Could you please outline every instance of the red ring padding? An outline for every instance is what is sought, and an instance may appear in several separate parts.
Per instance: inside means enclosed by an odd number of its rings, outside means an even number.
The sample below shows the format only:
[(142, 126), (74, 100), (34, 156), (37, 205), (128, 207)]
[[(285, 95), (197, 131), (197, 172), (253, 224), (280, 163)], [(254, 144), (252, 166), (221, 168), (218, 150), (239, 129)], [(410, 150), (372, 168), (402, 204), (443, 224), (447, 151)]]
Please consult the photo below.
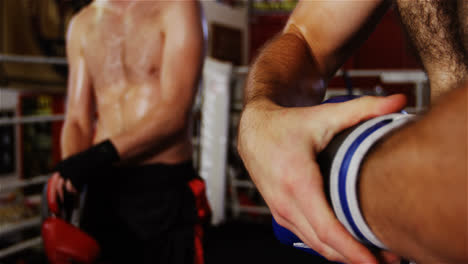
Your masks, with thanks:
[(204, 233), (203, 224), (208, 222), (211, 217), (211, 209), (209, 205), (208, 201), (206, 197), (206, 187), (205, 182), (201, 179), (197, 178), (192, 180), (188, 183), (191, 190), (195, 198), (195, 202), (197, 210), (199, 221), (194, 227), (195, 237), (194, 243), (195, 251), (194, 264), (204, 264), (204, 258), (203, 241)]

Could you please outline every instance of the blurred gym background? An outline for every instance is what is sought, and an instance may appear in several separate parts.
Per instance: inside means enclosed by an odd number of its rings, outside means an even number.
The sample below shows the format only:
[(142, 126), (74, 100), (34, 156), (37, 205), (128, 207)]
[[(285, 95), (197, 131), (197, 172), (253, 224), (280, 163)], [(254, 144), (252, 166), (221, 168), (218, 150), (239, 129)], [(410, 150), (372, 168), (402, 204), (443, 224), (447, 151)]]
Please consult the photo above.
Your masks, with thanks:
[[(40, 213), (42, 188), (51, 171), (60, 158), (60, 136), (66, 97), (67, 63), (65, 56), (65, 36), (68, 23), (73, 15), (91, 0), (1, 0), (0, 8), (0, 264), (22, 264), (45, 263), (40, 235), (41, 217)], [(203, 78), (193, 113), (196, 122), (193, 133), (195, 165), (208, 184), (208, 197), (214, 213), (212, 223), (207, 235), (207, 263), (327, 263), (321, 259), (281, 245), (275, 239), (271, 230), (271, 214), (251, 181), (235, 149), (237, 126), (242, 108), (242, 89), (249, 65), (261, 46), (281, 30), (297, 2), (296, 0), (218, 0), (220, 1), (201, 1), (207, 21), (208, 54), (203, 72)], [(415, 113), (424, 112), (429, 104), (429, 93), (426, 76), (412, 56), (394, 11), (390, 11), (383, 19), (376, 31), (361, 48), (345, 65), (330, 84), (328, 96), (348, 93), (386, 95), (396, 93), (405, 93), (409, 99), (407, 111)]]

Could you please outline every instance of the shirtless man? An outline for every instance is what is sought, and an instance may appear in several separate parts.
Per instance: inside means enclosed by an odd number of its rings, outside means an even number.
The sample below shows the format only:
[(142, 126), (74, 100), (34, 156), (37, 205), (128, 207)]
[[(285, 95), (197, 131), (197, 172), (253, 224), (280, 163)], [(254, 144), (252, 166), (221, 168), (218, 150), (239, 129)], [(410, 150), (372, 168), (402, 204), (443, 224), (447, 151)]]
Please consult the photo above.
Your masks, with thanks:
[[(299, 3), (282, 32), (266, 46), (256, 60), (250, 72), (246, 89), (246, 105), (241, 118), (238, 148), (248, 170), (279, 224), (294, 232), (309, 246), (330, 260), (346, 263), (377, 263), (377, 258), (368, 249), (354, 239), (335, 217), (324, 195), (322, 178), (315, 158), (338, 132), (369, 118), (397, 111), (405, 105), (405, 97), (398, 95), (382, 98), (366, 97), (344, 103), (317, 105), (322, 100), (327, 83), (346, 60), (367, 37), (390, 6), (395, 4), (412, 42), (428, 75), (435, 107), (420, 120), (392, 134), (374, 149), (361, 166), (359, 192), (361, 208), (366, 221), (374, 233), (392, 252), (420, 263), (468, 263), (467, 232), (467, 108), (468, 84), (462, 84), (467, 75), (468, 57), (468, 0), (453, 1), (401, 0), (395, 1), (373, 0), (368, 1), (303, 1)], [(395, 260), (395, 255), (384, 253), (385, 261)]]
[(87, 202), (81, 227), (98, 241), (102, 249), (103, 260), (113, 263), (194, 263), (194, 224), (198, 221), (196, 213), (194, 198), (187, 183), (197, 175), (191, 164), (192, 149), (190, 124), (192, 106), (202, 67), (204, 42), (202, 28), (202, 18), (199, 5), (196, 1), (140, 1), (96, 0), (75, 16), (70, 24), (67, 39), (67, 52), (70, 69), (66, 117), (62, 135), (62, 154), (64, 159), (58, 166), (58, 172), (53, 177), (52, 183), (59, 197), (63, 197), (63, 185), (70, 192), (80, 191), (87, 185)]

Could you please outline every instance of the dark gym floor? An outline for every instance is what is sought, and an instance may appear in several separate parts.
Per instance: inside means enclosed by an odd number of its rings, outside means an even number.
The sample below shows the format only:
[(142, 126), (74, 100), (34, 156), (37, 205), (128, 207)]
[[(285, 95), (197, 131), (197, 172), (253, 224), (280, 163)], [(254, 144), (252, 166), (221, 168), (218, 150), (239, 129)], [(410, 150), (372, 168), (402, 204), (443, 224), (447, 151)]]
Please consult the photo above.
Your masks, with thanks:
[[(296, 249), (280, 244), (274, 237), (270, 223), (257, 223), (237, 221), (235, 222), (229, 222), (216, 227), (211, 227), (206, 230), (206, 264), (258, 264), (262, 263), (275, 264), (300, 264), (304, 263), (311, 264), (322, 264), (330, 263), (319, 257), (313, 256)], [(23, 251), (19, 254), (4, 259), (0, 259), (0, 264), (45, 264), (47, 263), (41, 249)]]
[(319, 257), (313, 256), (296, 249), (280, 244), (275, 238), (270, 224), (257, 224), (238, 222), (230, 222), (217, 227), (212, 227), (207, 231), (206, 258), (206, 264), (229, 264), (233, 263), (252, 264), (266, 263), (273, 264), (303, 264), (301, 263), (313, 264), (330, 263)]

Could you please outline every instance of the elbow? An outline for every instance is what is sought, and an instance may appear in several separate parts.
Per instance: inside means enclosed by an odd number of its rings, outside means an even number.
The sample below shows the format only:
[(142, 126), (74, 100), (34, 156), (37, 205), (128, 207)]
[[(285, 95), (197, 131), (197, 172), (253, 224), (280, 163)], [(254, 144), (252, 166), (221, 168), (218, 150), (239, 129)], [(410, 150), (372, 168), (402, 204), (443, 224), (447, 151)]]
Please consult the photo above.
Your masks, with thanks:
[(173, 119), (170, 123), (171, 124), (169, 134), (178, 135), (188, 130), (191, 122), (190, 123), (190, 118), (189, 113), (183, 113), (185, 114)]
[[(155, 122), (156, 128), (150, 130), (159, 131), (166, 131), (162, 133), (168, 135), (166, 136), (177, 135), (183, 133), (189, 129), (191, 124), (192, 118), (192, 104), (183, 99), (177, 102), (173, 100), (168, 101), (164, 102), (164, 106), (160, 105), (159, 107), (166, 109), (163, 113), (155, 118), (160, 120), (162, 122)], [(181, 107), (181, 101), (183, 102)], [(165, 116), (162, 118), (160, 117)]]
[(91, 141), (93, 134), (93, 130), (91, 122), (71, 118), (67, 118), (64, 123), (61, 135), (61, 145), (63, 150), (64, 145), (68, 141), (74, 140), (87, 141)]

